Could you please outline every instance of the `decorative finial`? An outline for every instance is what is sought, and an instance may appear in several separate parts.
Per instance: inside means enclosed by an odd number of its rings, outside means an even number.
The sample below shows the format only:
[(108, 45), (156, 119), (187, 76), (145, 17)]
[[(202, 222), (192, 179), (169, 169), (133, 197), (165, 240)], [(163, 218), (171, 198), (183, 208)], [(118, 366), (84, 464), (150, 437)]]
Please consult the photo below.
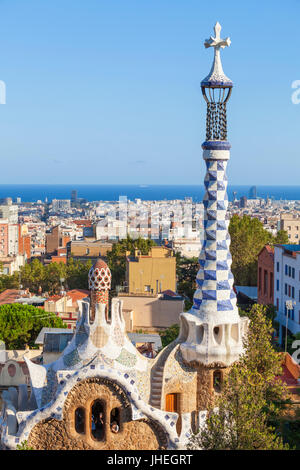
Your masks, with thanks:
[(215, 37), (205, 40), (204, 44), (205, 48), (214, 47), (214, 61), (210, 73), (201, 83), (202, 94), (207, 104), (206, 135), (206, 141), (225, 141), (227, 138), (227, 129), (226, 104), (231, 94), (233, 83), (224, 73), (222, 66), (220, 55), (220, 49), (223, 49), (231, 44), (230, 38), (222, 39), (220, 35), (221, 25), (217, 22), (214, 27)]
[(214, 25), (215, 37), (214, 39), (211, 35), (210, 39), (205, 40), (204, 45), (207, 49), (209, 47), (220, 48), (224, 49), (226, 46), (230, 46), (231, 42), (230, 38), (228, 36), (224, 41), (220, 36), (221, 26), (219, 22), (216, 22), (215, 27)]
[(221, 39), (220, 34), (221, 29), (221, 25), (217, 22), (214, 27), (215, 37), (210, 36), (210, 39), (206, 39), (204, 43), (205, 48), (214, 47), (214, 61), (213, 65), (209, 74), (201, 83), (202, 86), (220, 87), (221, 86), (233, 86), (232, 81), (224, 74), (221, 61), (220, 54), (220, 49), (223, 49), (231, 44), (231, 40), (228, 36), (226, 39)]

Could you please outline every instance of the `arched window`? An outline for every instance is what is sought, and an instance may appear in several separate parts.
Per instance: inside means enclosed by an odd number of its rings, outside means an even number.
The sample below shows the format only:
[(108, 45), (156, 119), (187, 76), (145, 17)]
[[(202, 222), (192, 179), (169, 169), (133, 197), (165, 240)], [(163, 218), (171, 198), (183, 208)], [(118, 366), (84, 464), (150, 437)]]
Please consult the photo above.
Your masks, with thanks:
[(81, 407), (80, 407), (75, 410), (75, 428), (76, 432), (80, 434), (84, 434), (85, 432), (85, 409)]
[(219, 370), (215, 370), (213, 374), (213, 385), (215, 392), (219, 392), (218, 393), (221, 391), (222, 377), (222, 372)]
[(110, 426), (111, 432), (116, 433), (118, 433), (120, 430), (120, 409), (118, 408), (114, 408), (111, 410), (110, 417)]
[(104, 405), (102, 401), (98, 400), (97, 400), (92, 404), (91, 413), (91, 432), (94, 439), (100, 441), (104, 439), (105, 430), (104, 425), (105, 427), (105, 420)]

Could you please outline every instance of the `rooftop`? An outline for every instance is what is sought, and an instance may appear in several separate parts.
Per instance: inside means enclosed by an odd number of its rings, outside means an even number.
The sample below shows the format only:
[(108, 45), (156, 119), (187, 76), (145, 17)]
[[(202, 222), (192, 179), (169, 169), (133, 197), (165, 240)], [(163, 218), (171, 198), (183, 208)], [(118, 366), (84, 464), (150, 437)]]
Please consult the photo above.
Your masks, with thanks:
[(300, 252), (300, 245), (292, 244), (283, 244), (281, 245), (276, 245), (276, 246), (282, 247), (286, 250), (296, 252)]
[(153, 343), (154, 345), (154, 349), (157, 350), (161, 348), (162, 344), (160, 335), (156, 334), (148, 334), (132, 333), (128, 333), (128, 336), (131, 342), (135, 345), (138, 343)]
[(253, 300), (257, 300), (257, 287), (249, 286), (235, 286), (235, 291), (236, 289), (237, 294), (240, 293)]
[(43, 345), (45, 340), (45, 334), (51, 333), (52, 334), (68, 334), (73, 335), (74, 333), (73, 331), (66, 328), (53, 328), (43, 327), (40, 332), (36, 340), (35, 339), (35, 344), (39, 344)]

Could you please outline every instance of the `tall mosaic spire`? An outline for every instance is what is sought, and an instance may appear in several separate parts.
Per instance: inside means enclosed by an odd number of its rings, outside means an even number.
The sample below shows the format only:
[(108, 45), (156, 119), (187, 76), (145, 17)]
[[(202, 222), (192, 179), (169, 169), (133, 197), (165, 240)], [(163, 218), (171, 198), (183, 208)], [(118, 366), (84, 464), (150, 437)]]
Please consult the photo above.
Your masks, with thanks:
[(194, 302), (193, 307), (202, 317), (217, 312), (225, 312), (230, 313), (234, 320), (238, 314), (236, 304), (236, 298), (233, 288), (233, 276), (231, 272), (230, 236), (228, 230), (229, 221), (227, 214), (228, 205), (226, 168), (230, 155), (230, 143), (226, 140), (227, 132), (226, 105), (230, 96), (233, 85), (232, 81), (223, 72), (220, 55), (220, 49), (230, 45), (230, 38), (224, 40), (220, 38), (221, 24), (215, 23), (215, 36), (204, 42), (205, 47), (213, 47), (215, 51), (214, 61), (210, 73), (201, 83), (201, 89), (207, 105), (206, 128), (206, 141), (202, 144), (203, 154), (207, 169), (204, 183), (206, 191), (203, 201), (204, 209), (204, 228), (205, 232), (203, 245), (199, 260), (200, 267), (197, 277), (197, 289), (194, 295)]
[(228, 206), (226, 169), (230, 154), (230, 144), (227, 140), (227, 129), (226, 106), (232, 91), (233, 83), (224, 73), (221, 61), (220, 50), (231, 44), (230, 38), (220, 39), (221, 25), (217, 22), (214, 28), (215, 35), (206, 40), (204, 44), (206, 48), (214, 47), (214, 60), (210, 73), (201, 83), (202, 94), (207, 104), (206, 121), (206, 141), (202, 144), (203, 158), (206, 164), (206, 172), (204, 183), (206, 192), (203, 200), (204, 210), (204, 240), (199, 259), (200, 267), (196, 278), (197, 288), (194, 294), (193, 306), (189, 313), (182, 315), (182, 321), (188, 323), (189, 334), (187, 339), (181, 346), (182, 352), (186, 360), (198, 360), (206, 365), (215, 362), (227, 365), (235, 361), (242, 350), (242, 324), (236, 303), (236, 297), (233, 287), (233, 276), (231, 272), (230, 236), (228, 230), (229, 221), (227, 212)]

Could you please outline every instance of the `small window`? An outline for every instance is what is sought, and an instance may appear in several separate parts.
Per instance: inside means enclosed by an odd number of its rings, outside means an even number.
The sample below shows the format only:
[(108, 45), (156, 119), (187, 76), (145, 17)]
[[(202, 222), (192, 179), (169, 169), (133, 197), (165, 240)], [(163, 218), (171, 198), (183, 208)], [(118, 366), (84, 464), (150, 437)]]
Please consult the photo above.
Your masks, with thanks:
[(219, 393), (220, 392), (221, 392), (222, 374), (220, 370), (215, 370), (213, 374), (213, 385), (215, 392)]
[(85, 409), (81, 407), (75, 410), (75, 428), (76, 432), (80, 434), (84, 434), (85, 432)]
[(104, 439), (104, 433), (105, 435), (104, 428), (105, 418), (103, 401), (97, 400), (93, 403), (91, 411), (91, 432), (94, 439), (100, 441)]
[(110, 417), (110, 426), (111, 432), (116, 434), (117, 433), (120, 431), (120, 410), (119, 408), (115, 408), (111, 410)]
[(259, 268), (259, 280), (258, 285), (260, 293), (262, 289), (261, 282), (261, 272), (262, 270), (260, 266)]
[(267, 295), (267, 291), (268, 277), (268, 273), (265, 269), (264, 272), (264, 294)]

